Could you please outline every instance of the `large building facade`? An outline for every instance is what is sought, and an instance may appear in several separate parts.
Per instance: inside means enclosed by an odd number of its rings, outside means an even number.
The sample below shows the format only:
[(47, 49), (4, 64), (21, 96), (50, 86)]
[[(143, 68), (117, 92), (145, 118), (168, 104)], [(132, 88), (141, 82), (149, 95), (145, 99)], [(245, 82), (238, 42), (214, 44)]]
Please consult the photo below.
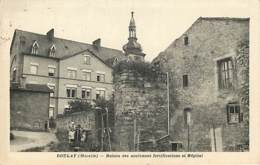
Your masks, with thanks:
[(244, 67), (240, 62), (241, 53), (246, 57), (248, 62), (249, 40), (249, 19), (237, 18), (199, 18), (185, 33), (171, 44), (153, 60), (154, 64), (161, 67), (170, 74), (170, 86), (171, 124), (170, 131), (172, 143), (172, 149), (176, 151), (184, 150), (187, 151), (219, 151), (248, 150), (249, 136), (248, 130), (249, 112), (248, 103), (245, 98), (246, 93), (240, 93), (244, 83), (249, 83), (248, 74), (248, 63)]
[(124, 57), (122, 51), (103, 47), (102, 48), (100, 39), (93, 41), (93, 44), (89, 44), (63, 39), (54, 37), (54, 29), (52, 29), (45, 35), (43, 35), (19, 30), (15, 30), (10, 51), (11, 57), (10, 76), (12, 82), (16, 82), (19, 84), (21, 80), (25, 81), (29, 84), (46, 84), (55, 92), (50, 94), (49, 117), (55, 117), (59, 114), (63, 114), (65, 110), (69, 110), (69, 106), (68, 101), (76, 99), (82, 99), (92, 101), (100, 97), (108, 98), (112, 96), (113, 88), (112, 65)]

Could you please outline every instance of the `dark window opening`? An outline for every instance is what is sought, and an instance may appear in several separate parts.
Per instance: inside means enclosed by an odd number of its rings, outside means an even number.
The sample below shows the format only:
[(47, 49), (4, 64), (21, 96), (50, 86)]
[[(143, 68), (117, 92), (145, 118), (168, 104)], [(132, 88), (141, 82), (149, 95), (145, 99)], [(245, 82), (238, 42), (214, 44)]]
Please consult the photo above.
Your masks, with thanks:
[(182, 150), (182, 143), (171, 143), (171, 147), (172, 151), (178, 151)]
[(82, 98), (85, 98), (86, 96), (86, 91), (84, 90), (82, 90)]
[(188, 36), (185, 36), (184, 39), (184, 45), (188, 45), (189, 44), (189, 40)]
[(188, 87), (188, 75), (183, 75), (183, 87)]
[(90, 91), (87, 91), (86, 94), (87, 97), (90, 97)]
[(100, 94), (96, 94), (96, 99), (99, 99), (100, 98)]
[(75, 98), (76, 96), (76, 88), (67, 88), (66, 91), (68, 99), (69, 98)]

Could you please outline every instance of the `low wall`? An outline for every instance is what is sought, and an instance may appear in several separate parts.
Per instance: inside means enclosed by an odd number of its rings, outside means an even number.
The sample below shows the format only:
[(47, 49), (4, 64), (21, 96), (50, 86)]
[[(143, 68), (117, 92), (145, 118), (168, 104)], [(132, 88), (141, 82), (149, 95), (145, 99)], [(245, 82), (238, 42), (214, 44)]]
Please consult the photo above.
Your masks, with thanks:
[(49, 105), (49, 93), (45, 93), (28, 91), (19, 89), (18, 91), (14, 89), (10, 90), (10, 125), (11, 129), (22, 130), (43, 131), (45, 131), (47, 126), (48, 117)]

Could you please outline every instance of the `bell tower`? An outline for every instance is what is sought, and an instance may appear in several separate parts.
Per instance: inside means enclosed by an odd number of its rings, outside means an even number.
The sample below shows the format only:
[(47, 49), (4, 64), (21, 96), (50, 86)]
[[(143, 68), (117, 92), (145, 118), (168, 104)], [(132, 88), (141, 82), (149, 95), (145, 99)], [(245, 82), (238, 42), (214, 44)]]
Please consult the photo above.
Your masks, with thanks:
[(134, 17), (134, 13), (132, 10), (131, 15), (131, 17), (129, 25), (129, 34), (128, 41), (123, 47), (123, 51), (124, 49), (125, 54), (128, 58), (129, 60), (134, 61), (144, 61), (145, 54), (142, 51), (141, 43), (140, 45), (137, 41), (136, 32), (136, 27)]

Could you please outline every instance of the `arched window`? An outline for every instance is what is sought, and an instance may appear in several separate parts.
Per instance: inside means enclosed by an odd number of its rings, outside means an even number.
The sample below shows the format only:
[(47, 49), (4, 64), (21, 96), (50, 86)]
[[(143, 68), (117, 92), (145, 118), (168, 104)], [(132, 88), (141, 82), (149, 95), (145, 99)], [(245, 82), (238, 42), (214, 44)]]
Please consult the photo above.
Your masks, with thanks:
[(34, 40), (34, 44), (33, 42), (31, 53), (33, 54), (37, 54), (38, 52), (39, 45), (36, 40), (35, 42)]
[(53, 44), (50, 49), (49, 52), (49, 56), (54, 57), (55, 57), (56, 48), (54, 44)]

